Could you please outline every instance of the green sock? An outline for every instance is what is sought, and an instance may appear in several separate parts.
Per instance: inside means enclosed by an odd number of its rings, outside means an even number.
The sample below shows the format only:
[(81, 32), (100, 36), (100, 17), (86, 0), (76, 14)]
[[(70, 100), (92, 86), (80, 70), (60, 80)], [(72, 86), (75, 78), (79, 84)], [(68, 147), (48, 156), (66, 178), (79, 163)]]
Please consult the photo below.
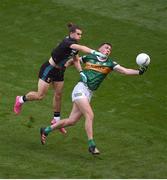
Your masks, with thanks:
[(94, 140), (93, 139), (89, 139), (88, 142), (89, 147), (92, 146), (96, 146)]
[(48, 135), (52, 130), (51, 126), (47, 126), (49, 127), (46, 127), (44, 131), (45, 131), (46, 135)]

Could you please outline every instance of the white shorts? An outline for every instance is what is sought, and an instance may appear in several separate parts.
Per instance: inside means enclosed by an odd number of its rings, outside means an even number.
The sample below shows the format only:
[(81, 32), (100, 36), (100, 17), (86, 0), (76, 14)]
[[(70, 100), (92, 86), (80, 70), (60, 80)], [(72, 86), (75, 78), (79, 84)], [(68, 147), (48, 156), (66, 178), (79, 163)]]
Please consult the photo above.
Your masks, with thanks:
[(73, 102), (78, 99), (85, 98), (86, 98), (90, 101), (93, 94), (93, 92), (82, 82), (78, 82), (76, 86), (74, 88), (72, 94), (72, 102)]

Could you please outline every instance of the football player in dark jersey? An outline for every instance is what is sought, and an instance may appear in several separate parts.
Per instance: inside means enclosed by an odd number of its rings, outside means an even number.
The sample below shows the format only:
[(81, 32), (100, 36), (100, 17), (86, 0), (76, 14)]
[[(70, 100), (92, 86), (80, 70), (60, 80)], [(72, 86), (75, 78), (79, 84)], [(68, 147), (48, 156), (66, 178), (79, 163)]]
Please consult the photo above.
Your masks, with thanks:
[[(18, 115), (21, 111), (22, 106), (25, 102), (30, 101), (38, 100), (42, 100), (46, 94), (51, 83), (53, 84), (54, 90), (53, 105), (54, 117), (51, 122), (51, 124), (53, 124), (60, 120), (61, 104), (62, 93), (64, 84), (64, 73), (66, 69), (67, 63), (70, 58), (73, 58), (73, 61), (76, 68), (78, 70), (83, 81), (86, 81), (86, 77), (82, 71), (82, 70), (79, 59), (78, 52), (81, 51), (85, 53), (90, 53), (98, 56), (102, 58), (103, 58), (107, 57), (103, 54), (87, 47), (88, 46), (79, 45), (78, 43), (81, 38), (82, 34), (82, 31), (80, 27), (74, 24), (70, 23), (68, 25), (69, 31), (69, 35), (62, 40), (63, 41), (59, 43), (57, 47), (52, 50), (50, 59), (41, 66), (39, 73), (38, 90), (36, 91), (31, 91), (26, 94), (22, 96), (16, 96), (16, 98), (14, 106), (14, 112)], [(66, 133), (65, 129), (61, 128), (60, 130), (62, 133)]]
[(93, 127), (94, 115), (90, 102), (93, 92), (94, 91), (98, 89), (98, 88), (110, 72), (114, 71), (127, 75), (141, 75), (147, 70), (147, 66), (140, 67), (140, 69), (139, 70), (126, 68), (120, 65), (111, 59), (109, 56), (112, 50), (112, 45), (109, 43), (102, 43), (104, 44), (100, 45), (99, 51), (107, 56), (108, 57), (106, 58), (101, 58), (96, 55), (89, 54), (82, 57), (81, 60), (85, 63), (85, 67), (83, 71), (84, 73), (87, 77), (87, 82), (85, 82), (81, 79), (74, 88), (72, 93), (72, 97), (73, 107), (69, 117), (65, 119), (63, 119), (57, 123), (52, 125), (45, 128), (41, 128), (40, 132), (41, 134), (41, 144), (45, 144), (48, 134), (54, 130), (57, 129), (64, 127), (71, 126), (78, 122), (80, 120), (81, 116), (84, 116), (85, 120), (85, 128), (88, 139), (89, 152), (93, 154), (93, 155), (98, 154), (100, 153), (96, 146), (95, 142), (93, 138)]

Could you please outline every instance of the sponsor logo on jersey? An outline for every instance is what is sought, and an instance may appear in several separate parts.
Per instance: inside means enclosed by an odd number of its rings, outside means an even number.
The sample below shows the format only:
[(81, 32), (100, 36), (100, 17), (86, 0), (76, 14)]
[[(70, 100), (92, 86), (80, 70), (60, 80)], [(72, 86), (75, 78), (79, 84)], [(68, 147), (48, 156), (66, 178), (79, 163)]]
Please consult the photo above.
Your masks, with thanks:
[(85, 66), (85, 69), (90, 70), (94, 70), (100, 72), (104, 74), (107, 74), (111, 72), (111, 68), (109, 67), (107, 67), (103, 65), (99, 64), (95, 64), (89, 63), (87, 62)]

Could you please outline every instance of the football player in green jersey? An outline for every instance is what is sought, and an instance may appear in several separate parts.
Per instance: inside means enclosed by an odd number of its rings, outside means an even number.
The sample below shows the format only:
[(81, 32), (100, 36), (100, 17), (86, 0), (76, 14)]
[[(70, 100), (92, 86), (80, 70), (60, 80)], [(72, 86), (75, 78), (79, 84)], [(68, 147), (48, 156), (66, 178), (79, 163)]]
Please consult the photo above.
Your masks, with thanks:
[(113, 71), (119, 72), (119, 73), (127, 75), (141, 75), (147, 70), (146, 66), (142, 67), (138, 70), (126, 68), (113, 61), (112, 60), (109, 56), (111, 53), (112, 49), (112, 45), (109, 43), (104, 43), (102, 44), (101, 44), (98, 50), (103, 54), (107, 56), (107, 58), (101, 58), (95, 55), (90, 54), (85, 56), (81, 57), (81, 61), (86, 64), (85, 65), (83, 72), (86, 77), (86, 79), (80, 79), (80, 80), (74, 88), (72, 94), (72, 99), (73, 105), (72, 110), (68, 118), (64, 119), (63, 119), (57, 123), (52, 125), (45, 128), (41, 128), (40, 130), (41, 138), (41, 143), (44, 144), (49, 133), (56, 129), (73, 125), (80, 120), (81, 116), (84, 116), (85, 120), (85, 128), (88, 139), (89, 152), (93, 154), (93, 155), (98, 154), (100, 153), (96, 146), (95, 142), (93, 138), (93, 125), (94, 115), (90, 102), (93, 92), (93, 91), (97, 89), (108, 74)]

